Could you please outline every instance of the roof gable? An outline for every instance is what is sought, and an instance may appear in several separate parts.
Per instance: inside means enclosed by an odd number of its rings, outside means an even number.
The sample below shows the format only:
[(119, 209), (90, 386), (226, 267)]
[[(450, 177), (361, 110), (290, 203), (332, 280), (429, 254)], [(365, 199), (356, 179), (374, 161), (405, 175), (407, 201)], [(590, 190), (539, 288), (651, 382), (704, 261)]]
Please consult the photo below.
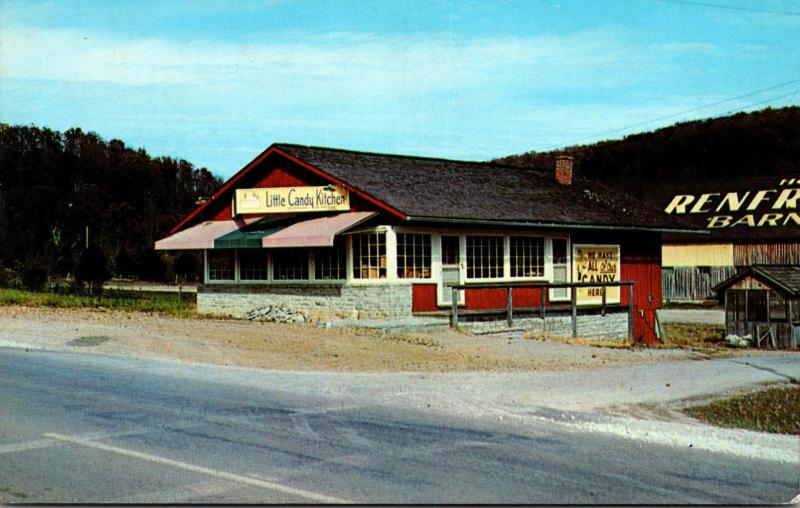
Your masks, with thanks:
[(745, 268), (735, 275), (719, 284), (712, 289), (718, 293), (727, 289), (747, 277), (751, 277), (764, 283), (789, 297), (796, 297), (800, 296), (800, 266), (794, 265), (755, 265), (750, 267)]

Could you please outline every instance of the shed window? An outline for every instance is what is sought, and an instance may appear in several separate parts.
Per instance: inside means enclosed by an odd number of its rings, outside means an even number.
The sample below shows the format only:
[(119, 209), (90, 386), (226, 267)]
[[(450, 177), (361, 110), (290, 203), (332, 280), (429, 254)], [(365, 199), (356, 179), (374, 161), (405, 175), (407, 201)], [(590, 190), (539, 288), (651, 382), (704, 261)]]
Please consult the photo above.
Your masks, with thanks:
[(786, 302), (776, 291), (769, 291), (769, 317), (770, 321), (787, 321)]
[(365, 233), (361, 234), (353, 235), (352, 240), (353, 262), (353, 277), (357, 279), (371, 279), (386, 278), (386, 254), (385, 233)]
[(333, 247), (327, 248), (321, 248), (316, 251), (315, 264), (315, 279), (322, 280), (344, 280), (346, 277), (346, 239), (342, 237), (335, 238)]
[(241, 280), (255, 280), (262, 281), (268, 279), (268, 252), (261, 249), (248, 249), (239, 251), (239, 267)]
[(540, 277), (544, 275), (544, 239), (539, 237), (510, 236), (510, 261), (511, 277)]
[(428, 234), (397, 234), (397, 272), (398, 278), (431, 278), (431, 236)]
[(473, 279), (488, 278), (499, 278), (503, 276), (503, 237), (497, 236), (467, 236), (466, 240), (467, 246), (467, 278)]
[(234, 280), (235, 254), (235, 250), (212, 250), (207, 253), (208, 271), (208, 276), (210, 280), (218, 281), (227, 280)]
[(273, 280), (303, 280), (308, 279), (308, 255), (307, 251), (298, 249), (280, 249), (273, 251), (272, 255), (273, 263)]

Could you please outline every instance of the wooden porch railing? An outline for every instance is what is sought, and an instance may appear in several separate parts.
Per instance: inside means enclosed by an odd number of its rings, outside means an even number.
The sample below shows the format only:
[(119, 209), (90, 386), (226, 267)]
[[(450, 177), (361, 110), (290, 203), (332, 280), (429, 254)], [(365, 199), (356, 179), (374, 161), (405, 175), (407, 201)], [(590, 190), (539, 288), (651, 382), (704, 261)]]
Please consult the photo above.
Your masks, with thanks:
[(602, 288), (601, 308), (601, 316), (606, 314), (606, 295), (608, 287), (628, 287), (628, 338), (633, 339), (634, 308), (633, 303), (634, 281), (619, 281), (617, 282), (595, 283), (488, 283), (464, 284), (451, 286), (452, 295), (450, 317), (450, 325), (453, 329), (458, 327), (458, 291), (469, 289), (506, 289), (506, 320), (509, 327), (513, 326), (513, 290), (525, 288), (540, 288), (540, 316), (544, 330), (546, 319), (546, 295), (549, 289), (562, 288), (574, 289), (571, 292), (571, 315), (572, 337), (577, 337), (577, 298), (575, 288)]

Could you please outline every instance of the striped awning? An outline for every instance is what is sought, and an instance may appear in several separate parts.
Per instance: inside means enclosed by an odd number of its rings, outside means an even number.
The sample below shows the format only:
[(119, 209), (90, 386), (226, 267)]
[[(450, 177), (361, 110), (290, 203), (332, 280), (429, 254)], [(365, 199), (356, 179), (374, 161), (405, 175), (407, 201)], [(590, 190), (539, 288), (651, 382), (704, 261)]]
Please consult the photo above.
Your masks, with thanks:
[(155, 250), (195, 250), (210, 249), (214, 248), (214, 240), (231, 232), (240, 230), (257, 221), (257, 217), (245, 219), (214, 221), (206, 221), (162, 239), (155, 242)]
[(377, 212), (348, 212), (329, 216), (308, 218), (302, 216), (284, 217), (267, 217), (263, 218), (231, 221), (214, 221), (204, 222), (156, 242), (156, 250), (263, 248), (310, 247), (321, 247), (332, 246), (335, 236), (348, 230), (374, 216)]

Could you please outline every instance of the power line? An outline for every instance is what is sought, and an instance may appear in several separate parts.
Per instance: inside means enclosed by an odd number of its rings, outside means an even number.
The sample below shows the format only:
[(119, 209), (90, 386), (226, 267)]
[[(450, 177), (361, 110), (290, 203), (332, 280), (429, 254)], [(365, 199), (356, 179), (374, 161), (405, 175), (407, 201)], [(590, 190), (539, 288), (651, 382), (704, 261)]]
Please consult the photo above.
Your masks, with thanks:
[[(784, 87), (791, 84), (800, 83), (800, 79), (796, 79), (772, 86), (725, 99), (720, 101), (704, 104), (693, 108), (632, 124), (622, 127), (596, 133), (573, 141), (563, 145), (553, 145), (543, 150), (549, 150), (557, 148), (560, 146), (573, 146), (584, 141), (611, 134), (656, 122), (676, 117), (743, 98), (749, 97), (775, 89)], [(793, 91), (767, 101), (771, 101), (781, 97), (790, 95), (797, 92)], [(744, 108), (736, 108), (730, 112), (739, 110)]]
[(688, 0), (655, 0), (665, 3), (681, 4), (732, 10), (751, 12), (783, 15), (792, 16), (800, 16), (800, 12), (764, 9), (749, 7), (728, 5), (718, 4)]

